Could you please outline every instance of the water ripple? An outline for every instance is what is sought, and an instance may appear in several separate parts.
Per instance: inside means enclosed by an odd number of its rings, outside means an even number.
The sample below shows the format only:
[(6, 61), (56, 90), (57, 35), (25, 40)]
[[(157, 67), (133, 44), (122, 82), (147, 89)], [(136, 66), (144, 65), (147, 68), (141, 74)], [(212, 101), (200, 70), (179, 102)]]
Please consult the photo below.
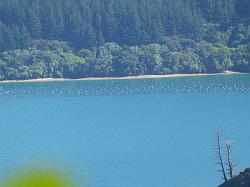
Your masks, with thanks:
[(58, 97), (94, 96), (102, 96), (125, 95), (140, 95), (157, 94), (180, 93), (199, 93), (203, 92), (207, 93), (230, 92), (250, 92), (250, 75), (238, 75), (236, 76), (220, 76), (198, 77), (186, 77), (167, 79), (122, 80), (96, 81), (78, 81), (35, 83), (18, 83), (16, 84), (12, 83), (0, 85), (0, 98), (20, 98), (43, 97)]

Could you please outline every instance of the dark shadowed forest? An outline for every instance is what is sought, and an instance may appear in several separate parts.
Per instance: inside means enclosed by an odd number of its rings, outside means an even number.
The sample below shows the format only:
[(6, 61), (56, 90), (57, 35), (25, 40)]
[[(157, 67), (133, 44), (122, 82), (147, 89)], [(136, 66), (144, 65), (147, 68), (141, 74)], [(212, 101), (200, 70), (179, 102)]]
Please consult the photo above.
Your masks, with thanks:
[(229, 71), (250, 72), (250, 0), (244, 0), (131, 0), (0, 0), (0, 80), (43, 78), (51, 77), (56, 78), (64, 77), (69, 78), (121, 76), (156, 74), (193, 73), (209, 73)]

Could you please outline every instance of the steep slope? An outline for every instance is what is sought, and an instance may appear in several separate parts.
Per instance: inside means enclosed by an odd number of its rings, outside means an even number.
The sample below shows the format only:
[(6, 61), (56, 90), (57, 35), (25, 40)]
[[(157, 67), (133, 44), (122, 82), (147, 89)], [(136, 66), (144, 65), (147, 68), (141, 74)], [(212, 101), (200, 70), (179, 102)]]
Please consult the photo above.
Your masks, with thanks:
[(250, 168), (247, 169), (243, 172), (242, 172), (237, 176), (221, 185), (218, 187), (250, 187)]

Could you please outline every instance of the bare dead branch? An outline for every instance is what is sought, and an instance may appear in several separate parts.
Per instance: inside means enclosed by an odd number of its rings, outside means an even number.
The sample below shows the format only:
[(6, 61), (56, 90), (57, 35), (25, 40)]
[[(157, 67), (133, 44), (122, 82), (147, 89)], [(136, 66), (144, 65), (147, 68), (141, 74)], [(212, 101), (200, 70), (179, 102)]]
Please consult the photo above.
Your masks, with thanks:
[(225, 168), (222, 155), (221, 147), (221, 143), (219, 131), (217, 131), (216, 138), (216, 149), (215, 154), (218, 160), (218, 165), (220, 169), (219, 170), (221, 174), (222, 172), (223, 179), (226, 183), (227, 179), (228, 181)]
[(227, 156), (227, 164), (226, 162), (228, 174), (230, 178), (233, 178), (234, 174), (234, 167), (235, 165), (232, 158), (232, 148), (233, 142), (231, 141), (226, 141), (225, 144)]

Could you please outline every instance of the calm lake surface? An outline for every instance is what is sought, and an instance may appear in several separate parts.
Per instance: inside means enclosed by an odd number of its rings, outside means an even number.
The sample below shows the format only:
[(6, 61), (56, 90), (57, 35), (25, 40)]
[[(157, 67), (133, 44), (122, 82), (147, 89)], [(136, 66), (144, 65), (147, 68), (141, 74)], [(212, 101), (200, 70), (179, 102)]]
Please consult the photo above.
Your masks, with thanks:
[(221, 177), (217, 172), (213, 146), (216, 130), (220, 130), (224, 140), (232, 139), (235, 143), (233, 153), (238, 165), (238, 171), (250, 166), (250, 75), (232, 75), (228, 76), (187, 77), (177, 78), (136, 80), (82, 81), (38, 83), (0, 84), (0, 173), (1, 179), (15, 169), (23, 168), (31, 165), (48, 163), (63, 168), (71, 173), (77, 183), (87, 182), (90, 187), (208, 187), (218, 186)]

